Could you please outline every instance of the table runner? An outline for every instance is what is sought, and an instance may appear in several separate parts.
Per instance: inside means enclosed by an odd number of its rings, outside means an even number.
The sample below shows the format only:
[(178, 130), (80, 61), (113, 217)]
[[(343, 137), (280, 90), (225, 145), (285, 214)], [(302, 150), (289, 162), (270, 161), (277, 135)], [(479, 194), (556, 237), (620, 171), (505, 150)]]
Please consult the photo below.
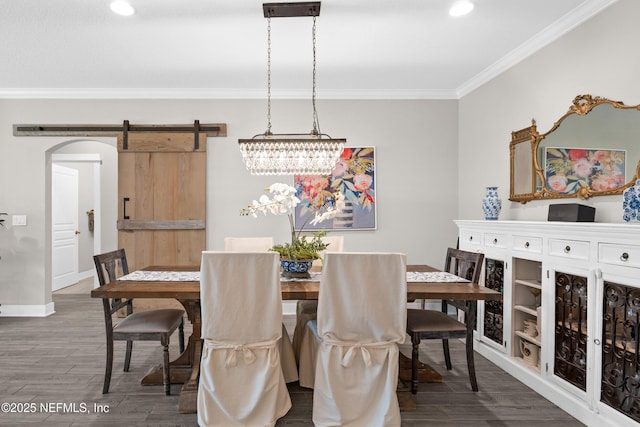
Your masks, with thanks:
[(407, 272), (407, 281), (410, 282), (454, 282), (462, 282), (469, 283), (470, 281), (466, 279), (462, 278), (451, 273), (445, 272), (435, 271), (437, 272)]
[(117, 279), (119, 280), (146, 281), (200, 281), (200, 271), (145, 271), (141, 270), (139, 271), (134, 271)]
[[(127, 275), (121, 277), (117, 280), (148, 281), (200, 281), (200, 271), (140, 271), (135, 271)], [(470, 281), (447, 272), (407, 272), (407, 282), (468, 282)], [(281, 278), (281, 282), (296, 281), (320, 281), (321, 276), (321, 272), (312, 272), (310, 278)]]

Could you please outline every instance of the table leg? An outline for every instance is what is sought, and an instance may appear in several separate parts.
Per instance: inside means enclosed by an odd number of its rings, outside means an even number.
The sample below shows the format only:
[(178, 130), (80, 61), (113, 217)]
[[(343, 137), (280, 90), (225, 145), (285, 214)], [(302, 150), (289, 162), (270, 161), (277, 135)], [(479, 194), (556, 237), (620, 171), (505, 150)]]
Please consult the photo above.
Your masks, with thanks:
[[(197, 404), (198, 384), (200, 369), (200, 356), (194, 362), (192, 371), (190, 377), (184, 384), (181, 390), (178, 405), (178, 409), (179, 413), (197, 413)], [(202, 341), (200, 340), (196, 343), (194, 348), (198, 354), (202, 354)]]

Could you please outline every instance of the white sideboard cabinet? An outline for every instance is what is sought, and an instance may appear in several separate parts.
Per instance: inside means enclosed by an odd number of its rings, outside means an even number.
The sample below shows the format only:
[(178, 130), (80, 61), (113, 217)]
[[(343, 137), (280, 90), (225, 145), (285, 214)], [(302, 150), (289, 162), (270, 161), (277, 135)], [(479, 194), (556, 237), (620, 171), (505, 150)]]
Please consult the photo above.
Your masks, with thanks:
[(482, 284), (502, 292), (502, 302), (480, 302), (474, 346), (478, 352), (588, 426), (640, 426), (640, 283), (640, 224), (571, 223), (559, 222), (457, 220), (460, 249), (485, 253)]

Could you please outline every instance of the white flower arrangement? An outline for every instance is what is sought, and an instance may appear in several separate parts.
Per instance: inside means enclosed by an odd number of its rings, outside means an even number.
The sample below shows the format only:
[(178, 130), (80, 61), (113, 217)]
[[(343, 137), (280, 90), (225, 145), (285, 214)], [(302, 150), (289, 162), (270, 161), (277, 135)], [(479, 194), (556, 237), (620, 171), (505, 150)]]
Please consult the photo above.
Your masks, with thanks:
[(320, 238), (327, 233), (322, 231), (315, 233), (312, 240), (307, 241), (305, 236), (300, 235), (307, 222), (314, 225), (335, 217), (345, 206), (344, 196), (340, 193), (336, 193), (332, 204), (324, 206), (314, 212), (314, 218), (305, 222), (296, 234), (293, 218), (293, 214), (300, 201), (296, 194), (296, 190), (293, 186), (282, 183), (275, 183), (265, 189), (270, 193), (271, 197), (265, 194), (261, 195), (259, 199), (254, 201), (248, 206), (241, 210), (241, 215), (257, 218), (259, 213), (288, 216), (291, 232), (291, 244), (277, 245), (271, 249), (278, 252), (283, 256), (292, 259), (315, 259), (319, 258), (318, 252), (328, 247)]

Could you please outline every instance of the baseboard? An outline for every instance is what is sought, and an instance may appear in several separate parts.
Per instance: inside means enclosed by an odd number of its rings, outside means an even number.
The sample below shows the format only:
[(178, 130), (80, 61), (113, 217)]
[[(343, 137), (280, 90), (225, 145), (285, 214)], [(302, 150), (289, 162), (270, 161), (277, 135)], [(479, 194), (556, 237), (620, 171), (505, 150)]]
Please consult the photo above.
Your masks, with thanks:
[(0, 307), (0, 317), (46, 317), (55, 313), (55, 307), (53, 302), (45, 305), (10, 305), (2, 304)]

